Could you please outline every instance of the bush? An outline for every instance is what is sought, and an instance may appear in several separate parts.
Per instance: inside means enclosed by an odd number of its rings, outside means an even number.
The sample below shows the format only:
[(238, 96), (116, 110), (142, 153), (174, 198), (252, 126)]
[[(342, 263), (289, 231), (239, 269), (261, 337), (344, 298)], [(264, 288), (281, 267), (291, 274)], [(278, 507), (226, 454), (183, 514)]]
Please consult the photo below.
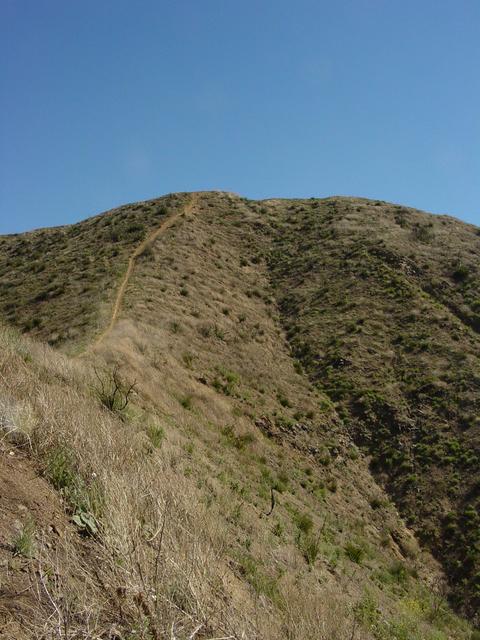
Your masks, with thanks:
[(355, 619), (359, 621), (364, 626), (367, 628), (375, 627), (380, 619), (380, 613), (377, 604), (372, 595), (367, 593), (354, 607), (354, 613)]
[(112, 370), (99, 373), (97, 369), (94, 370), (98, 382), (93, 386), (94, 393), (102, 405), (110, 411), (116, 413), (120, 413), (125, 410), (130, 400), (131, 394), (135, 391), (136, 381), (129, 383), (122, 381), (119, 375), (117, 366)]
[(228, 396), (233, 396), (235, 393), (235, 389), (239, 381), (238, 375), (233, 372), (218, 368), (217, 370), (219, 375), (215, 376), (212, 385), (216, 390), (216, 391), (221, 392)]
[(202, 337), (207, 338), (211, 337), (212, 333), (212, 327), (209, 325), (201, 325), (198, 329), (199, 332)]
[(228, 444), (233, 445), (237, 450), (242, 450), (248, 445), (254, 442), (255, 438), (253, 434), (249, 433), (239, 435), (235, 433), (233, 426), (227, 424), (222, 430), (222, 434), (226, 440)]
[(291, 408), (292, 406), (291, 402), (289, 400), (282, 392), (278, 392), (277, 394), (277, 398), (282, 407), (287, 408)]
[(245, 555), (239, 558), (238, 563), (239, 572), (250, 584), (256, 593), (266, 595), (271, 601), (277, 601), (280, 596), (277, 581), (273, 578), (264, 573), (263, 569), (259, 562), (249, 555)]
[(313, 520), (309, 514), (303, 514), (297, 513), (294, 518), (295, 519), (295, 523), (300, 532), (306, 535), (310, 533), (313, 527)]
[(384, 501), (378, 497), (373, 497), (370, 501), (370, 505), (373, 510), (375, 510), (379, 509), (384, 506), (385, 506)]
[(452, 275), (453, 279), (457, 282), (462, 282), (466, 280), (469, 275), (470, 271), (470, 270), (467, 266), (462, 264), (458, 264), (452, 273)]
[(142, 260), (149, 261), (153, 261), (154, 259), (154, 253), (153, 248), (151, 244), (147, 244), (139, 256)]
[(431, 225), (421, 225), (416, 223), (412, 230), (413, 238), (419, 241), (426, 243), (430, 242), (433, 238), (433, 233)]
[(33, 521), (30, 521), (23, 525), (21, 529), (18, 533), (13, 542), (14, 555), (19, 555), (30, 559), (34, 554), (34, 537), (35, 527)]
[(155, 448), (159, 448), (161, 445), (164, 438), (164, 429), (160, 425), (152, 424), (147, 428), (147, 434), (152, 444)]
[(73, 513), (72, 519), (76, 525), (86, 533), (92, 535), (98, 532), (98, 522), (95, 514), (99, 511), (101, 500), (97, 487), (93, 485), (89, 488), (76, 470), (73, 458), (69, 451), (61, 447), (57, 447), (51, 451), (47, 459), (46, 474), (55, 488), (60, 491), (67, 501)]
[(134, 234), (143, 233), (145, 229), (143, 225), (138, 223), (132, 222), (126, 227), (126, 232), (130, 234)]
[(402, 584), (406, 583), (408, 578), (408, 571), (404, 563), (400, 561), (396, 560), (389, 566), (388, 571), (390, 575), (391, 575), (395, 582)]
[(170, 329), (172, 333), (176, 334), (181, 332), (181, 328), (180, 324), (176, 321), (172, 321), (170, 324)]
[(314, 565), (317, 558), (319, 554), (320, 548), (320, 544), (319, 537), (310, 534), (301, 538), (299, 542), (299, 547), (305, 559), (309, 565)]
[(182, 359), (185, 365), (190, 369), (191, 369), (196, 356), (190, 352), (184, 352), (182, 356)]
[(361, 547), (352, 543), (347, 543), (345, 546), (345, 552), (347, 556), (351, 561), (361, 565), (365, 555), (364, 549)]
[(183, 408), (189, 410), (192, 408), (192, 397), (189, 395), (187, 395), (180, 399), (180, 403)]

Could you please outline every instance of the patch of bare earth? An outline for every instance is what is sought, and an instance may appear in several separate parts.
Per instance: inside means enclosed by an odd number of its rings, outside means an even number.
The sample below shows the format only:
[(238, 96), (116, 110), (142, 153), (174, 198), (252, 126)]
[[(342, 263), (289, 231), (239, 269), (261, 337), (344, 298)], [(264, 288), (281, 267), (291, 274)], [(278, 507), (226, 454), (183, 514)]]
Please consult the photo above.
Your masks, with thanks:
[(85, 620), (91, 615), (90, 628), (98, 627), (99, 620), (92, 610), (88, 612), (88, 591), (92, 596), (97, 587), (91, 582), (95, 563), (98, 559), (98, 551), (92, 541), (81, 537), (66, 515), (61, 497), (40, 474), (36, 464), (24, 453), (3, 441), (0, 450), (0, 637), (18, 640), (30, 638), (71, 637), (77, 624), (84, 626)]

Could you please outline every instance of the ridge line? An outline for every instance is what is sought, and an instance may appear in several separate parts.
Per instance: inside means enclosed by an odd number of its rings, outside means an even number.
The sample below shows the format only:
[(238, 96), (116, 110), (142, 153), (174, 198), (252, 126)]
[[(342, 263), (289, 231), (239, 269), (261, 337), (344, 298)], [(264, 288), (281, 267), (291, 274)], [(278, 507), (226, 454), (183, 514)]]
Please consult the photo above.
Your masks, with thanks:
[(110, 334), (114, 327), (119, 316), (126, 291), (128, 285), (136, 264), (137, 258), (141, 256), (145, 249), (150, 246), (182, 216), (191, 212), (196, 202), (197, 198), (197, 194), (192, 194), (188, 202), (177, 212), (163, 220), (161, 224), (155, 229), (134, 249), (129, 258), (126, 272), (118, 289), (109, 323), (103, 331), (92, 344), (89, 348), (94, 349)]

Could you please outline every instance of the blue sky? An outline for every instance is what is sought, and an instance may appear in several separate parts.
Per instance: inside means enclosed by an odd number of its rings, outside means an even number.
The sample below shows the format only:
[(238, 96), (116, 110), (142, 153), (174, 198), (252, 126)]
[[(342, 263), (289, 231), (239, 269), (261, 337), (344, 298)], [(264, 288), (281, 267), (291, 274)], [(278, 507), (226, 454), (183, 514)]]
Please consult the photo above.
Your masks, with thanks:
[(476, 0), (295, 0), (0, 0), (0, 234), (76, 221), (123, 203), (151, 198), (168, 192), (213, 189), (233, 191), (252, 198), (354, 195), (390, 200), (480, 223), (480, 2)]

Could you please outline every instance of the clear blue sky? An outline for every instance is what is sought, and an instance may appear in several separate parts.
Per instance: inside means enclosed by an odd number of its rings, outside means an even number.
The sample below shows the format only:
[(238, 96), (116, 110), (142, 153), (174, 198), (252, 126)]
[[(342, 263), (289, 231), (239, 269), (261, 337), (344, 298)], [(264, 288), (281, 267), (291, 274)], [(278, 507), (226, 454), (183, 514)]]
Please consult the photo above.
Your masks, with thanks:
[(223, 189), (254, 198), (354, 195), (383, 199), (451, 214), (480, 225), (480, 1), (474, 0), (52, 0), (0, 0), (0, 234), (75, 221), (121, 204), (181, 190)]

